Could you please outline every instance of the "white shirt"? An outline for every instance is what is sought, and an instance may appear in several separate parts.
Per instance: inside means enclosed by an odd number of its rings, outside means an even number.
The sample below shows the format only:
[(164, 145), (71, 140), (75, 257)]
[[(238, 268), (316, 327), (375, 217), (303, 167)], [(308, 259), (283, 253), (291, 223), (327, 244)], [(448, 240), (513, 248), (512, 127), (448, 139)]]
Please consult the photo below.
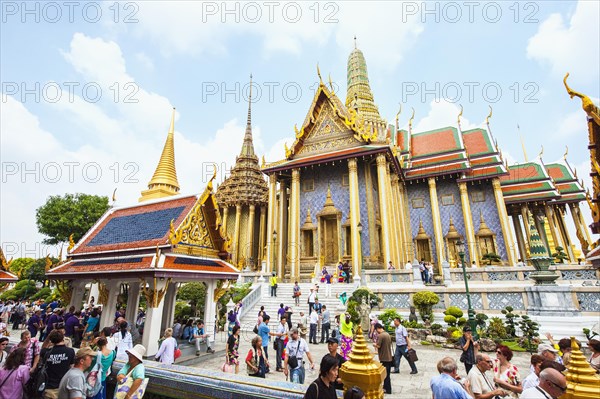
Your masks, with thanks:
[(523, 390), (527, 390), (526, 389), (535, 387), (539, 385), (539, 378), (535, 373), (531, 373), (523, 380), (522, 384)]
[(524, 390), (520, 397), (520, 399), (552, 399), (552, 397), (550, 394), (546, 393), (546, 397), (540, 390), (544, 391), (543, 390), (542, 388), (537, 389), (537, 387), (534, 387)]
[(113, 334), (113, 338), (116, 343), (117, 353), (117, 359), (124, 360), (129, 357), (125, 351), (133, 348), (133, 341), (132, 336), (130, 332), (126, 332), (125, 336), (123, 339), (121, 331), (119, 331)]
[(316, 295), (317, 297), (316, 291), (313, 290), (309, 295), (308, 302), (314, 303), (315, 301)]
[(305, 340), (300, 337), (297, 341), (291, 340), (288, 343), (286, 349), (289, 356), (296, 356), (298, 360), (298, 367), (301, 367), (304, 354), (310, 352), (309, 348)]
[(409, 262), (407, 262), (405, 266), (406, 271), (407, 270), (411, 270), (412, 268), (412, 264)]
[(174, 337), (169, 337), (164, 340), (161, 344), (160, 348), (155, 357), (159, 359), (161, 363), (166, 364), (173, 364), (175, 360), (174, 357), (174, 351), (177, 346), (177, 342)]
[(316, 311), (312, 311), (310, 317), (310, 324), (318, 324), (319, 316), (317, 312)]

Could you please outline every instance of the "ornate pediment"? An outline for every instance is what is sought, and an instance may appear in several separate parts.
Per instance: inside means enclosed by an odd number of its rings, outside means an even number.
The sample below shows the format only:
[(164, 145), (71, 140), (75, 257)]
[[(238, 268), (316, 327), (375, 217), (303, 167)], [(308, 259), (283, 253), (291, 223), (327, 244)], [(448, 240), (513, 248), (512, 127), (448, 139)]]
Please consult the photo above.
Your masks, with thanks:
[(325, 85), (321, 82), (301, 130), (295, 127), (295, 141), (291, 148), (286, 148), (286, 158), (290, 159), (342, 149), (354, 147), (369, 143), (377, 136), (366, 128), (363, 118), (353, 109), (347, 110), (334, 93), (330, 92)]

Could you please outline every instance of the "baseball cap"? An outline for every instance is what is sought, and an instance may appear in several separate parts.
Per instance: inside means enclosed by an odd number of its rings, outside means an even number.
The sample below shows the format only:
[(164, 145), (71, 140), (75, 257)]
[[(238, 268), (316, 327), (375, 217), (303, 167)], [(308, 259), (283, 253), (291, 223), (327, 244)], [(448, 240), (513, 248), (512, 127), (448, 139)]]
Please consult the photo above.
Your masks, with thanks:
[(548, 344), (540, 344), (538, 347), (538, 353), (542, 353), (545, 351), (549, 351), (553, 353), (558, 353), (558, 349), (557, 351), (552, 345)]

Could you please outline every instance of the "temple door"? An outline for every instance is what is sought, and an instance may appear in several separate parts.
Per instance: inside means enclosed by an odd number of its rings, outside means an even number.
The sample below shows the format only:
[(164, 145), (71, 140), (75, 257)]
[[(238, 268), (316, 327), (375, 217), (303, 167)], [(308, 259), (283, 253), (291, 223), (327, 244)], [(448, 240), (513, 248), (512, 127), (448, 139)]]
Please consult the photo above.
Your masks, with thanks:
[(325, 219), (325, 245), (326, 253), (325, 260), (326, 264), (336, 264), (339, 259), (338, 237), (337, 226), (337, 220), (334, 218)]
[(429, 245), (429, 241), (427, 240), (417, 240), (417, 248), (418, 260), (421, 261), (422, 259), (427, 262), (431, 262), (430, 250)]

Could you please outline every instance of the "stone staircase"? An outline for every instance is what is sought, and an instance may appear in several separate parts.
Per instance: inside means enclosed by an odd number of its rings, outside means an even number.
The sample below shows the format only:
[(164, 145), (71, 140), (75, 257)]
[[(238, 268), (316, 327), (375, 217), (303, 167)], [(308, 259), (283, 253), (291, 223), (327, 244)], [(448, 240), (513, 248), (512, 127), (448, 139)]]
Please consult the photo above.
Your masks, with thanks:
[[(242, 331), (252, 331), (257, 321), (257, 316), (261, 306), (264, 306), (267, 313), (271, 318), (269, 325), (274, 330), (277, 325), (277, 312), (282, 302), (286, 306), (291, 306), (293, 310), (292, 321), (295, 326), (299, 320), (301, 309), (307, 316), (308, 312), (308, 306), (307, 301), (310, 290), (315, 285), (311, 283), (300, 283), (301, 291), (300, 303), (299, 307), (295, 306), (295, 302), (292, 296), (294, 283), (279, 283), (277, 290), (277, 297), (270, 297), (270, 287), (268, 287), (268, 283), (264, 283), (262, 298), (240, 320)], [(326, 289), (324, 283), (319, 283), (319, 289), (318, 298), (320, 303), (326, 305), (332, 315), (337, 313), (340, 302), (335, 296), (345, 292), (348, 297), (354, 292), (354, 284), (335, 283), (331, 285), (331, 294), (329, 298), (325, 297)]]

